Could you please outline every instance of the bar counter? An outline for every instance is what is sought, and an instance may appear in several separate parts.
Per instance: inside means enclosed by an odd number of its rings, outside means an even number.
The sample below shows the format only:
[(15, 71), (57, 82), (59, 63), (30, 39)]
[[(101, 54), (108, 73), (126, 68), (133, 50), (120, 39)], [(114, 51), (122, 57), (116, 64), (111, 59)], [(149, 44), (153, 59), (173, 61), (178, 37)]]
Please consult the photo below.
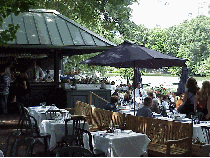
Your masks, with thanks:
[[(40, 105), (41, 102), (45, 102), (48, 104), (46, 105), (56, 104), (57, 107), (62, 108), (66, 108), (66, 107), (70, 108), (74, 108), (77, 100), (87, 103), (90, 103), (90, 95), (89, 91), (91, 91), (104, 99), (108, 101), (110, 101), (111, 95), (111, 91), (109, 90), (104, 89), (92, 90), (79, 90), (67, 89), (59, 88), (60, 82), (56, 83), (57, 82), (30, 82), (31, 89), (31, 93), (29, 97), (28, 106), (36, 106)], [(105, 106), (106, 102), (103, 101), (96, 97), (97, 96), (92, 95), (92, 105), (94, 105), (98, 108), (102, 108)]]

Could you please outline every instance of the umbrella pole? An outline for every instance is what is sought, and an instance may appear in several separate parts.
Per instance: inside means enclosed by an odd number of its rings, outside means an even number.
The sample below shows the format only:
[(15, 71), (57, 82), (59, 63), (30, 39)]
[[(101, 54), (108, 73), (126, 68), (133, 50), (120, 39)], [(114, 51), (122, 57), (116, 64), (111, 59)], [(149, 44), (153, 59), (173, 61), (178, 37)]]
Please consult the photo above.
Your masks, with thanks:
[(135, 60), (134, 63), (134, 117), (135, 115), (135, 103), (136, 105), (135, 100), (135, 93), (136, 83), (136, 79), (135, 66)]

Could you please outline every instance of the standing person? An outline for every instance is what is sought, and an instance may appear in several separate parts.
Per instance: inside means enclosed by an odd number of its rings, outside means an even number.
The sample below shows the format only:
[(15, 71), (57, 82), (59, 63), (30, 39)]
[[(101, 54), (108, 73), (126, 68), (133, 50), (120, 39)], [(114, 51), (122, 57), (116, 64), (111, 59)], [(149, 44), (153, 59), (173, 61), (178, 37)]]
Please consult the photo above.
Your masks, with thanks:
[(144, 100), (144, 106), (138, 110), (136, 115), (139, 116), (151, 118), (153, 117), (152, 114), (152, 112), (150, 108), (151, 108), (152, 104), (152, 99), (148, 97), (147, 96)]
[[(146, 98), (147, 96), (146, 92), (142, 89), (141, 84), (139, 81), (137, 84), (137, 88), (135, 90), (135, 97), (139, 97)], [(132, 94), (134, 98), (134, 91)]]
[(27, 107), (25, 99), (27, 97), (25, 96), (31, 93), (30, 83), (28, 79), (28, 77), (26, 73), (23, 72), (17, 76), (15, 82), (14, 81), (15, 89), (15, 100), (18, 102), (23, 104)]
[(203, 113), (206, 118), (207, 113), (208, 115), (208, 111), (207, 107), (208, 101), (210, 97), (209, 95), (210, 89), (210, 82), (208, 81), (204, 81), (202, 84), (202, 86), (199, 92), (196, 94), (194, 104), (194, 108), (195, 112), (196, 110)]
[(116, 89), (115, 82), (113, 80), (111, 83), (111, 95), (113, 95), (113, 93), (114, 93)]
[(185, 91), (183, 100), (185, 103), (188, 99), (190, 100), (190, 104), (185, 106), (183, 111), (182, 113), (187, 115), (192, 112), (194, 112), (194, 102), (196, 94), (197, 93), (199, 89), (197, 85), (197, 81), (192, 77), (188, 79), (186, 85), (187, 90)]
[(43, 80), (43, 79), (45, 76), (45, 74), (41, 68), (37, 65), (36, 66), (36, 61), (34, 61), (36, 60), (32, 61), (32, 66), (26, 70), (26, 72), (30, 81), (39, 81)]
[(117, 96), (111, 96), (111, 102), (107, 103), (104, 108), (105, 110), (109, 110), (113, 112), (118, 112), (118, 110), (116, 106), (117, 102), (118, 104), (119, 97)]
[(5, 66), (6, 66), (5, 72), (6, 70), (5, 75), (6, 75), (11, 79), (12, 78), (11, 75), (11, 70), (10, 69), (12, 68), (14, 64), (13, 60), (9, 60), (11, 61), (7, 62)]
[(9, 93), (9, 89), (11, 80), (10, 79), (5, 73), (6, 73), (6, 69), (5, 66), (0, 66), (0, 105), (2, 109), (3, 113), (3, 114), (7, 115), (8, 114), (7, 107), (7, 101)]

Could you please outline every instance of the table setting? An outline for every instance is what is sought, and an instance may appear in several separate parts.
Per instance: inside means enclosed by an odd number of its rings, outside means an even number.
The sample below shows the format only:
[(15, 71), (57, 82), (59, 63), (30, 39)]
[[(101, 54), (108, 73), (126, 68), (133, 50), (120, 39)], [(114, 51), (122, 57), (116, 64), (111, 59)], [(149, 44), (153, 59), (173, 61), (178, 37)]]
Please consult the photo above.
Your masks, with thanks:
[[(43, 121), (41, 120), (45, 120), (50, 119), (48, 118), (50, 117), (48, 113), (46, 116), (46, 112), (49, 110), (61, 110), (61, 112), (66, 113), (68, 113), (68, 111), (64, 109), (60, 109), (55, 106), (55, 104), (53, 104), (50, 106), (46, 106), (46, 102), (40, 103), (40, 106), (38, 106), (28, 107), (29, 114), (33, 116), (37, 120), (37, 124), (39, 124)], [(56, 115), (58, 114), (57, 112)]]
[(140, 156), (146, 153), (147, 153), (147, 145), (149, 144), (150, 140), (147, 136), (146, 134), (138, 133), (131, 131), (133, 130), (128, 130), (114, 129), (112, 132), (108, 130), (106, 131), (101, 131), (91, 132), (91, 133), (93, 137), (93, 146), (98, 149), (101, 150), (106, 153), (107, 157), (133, 157)]

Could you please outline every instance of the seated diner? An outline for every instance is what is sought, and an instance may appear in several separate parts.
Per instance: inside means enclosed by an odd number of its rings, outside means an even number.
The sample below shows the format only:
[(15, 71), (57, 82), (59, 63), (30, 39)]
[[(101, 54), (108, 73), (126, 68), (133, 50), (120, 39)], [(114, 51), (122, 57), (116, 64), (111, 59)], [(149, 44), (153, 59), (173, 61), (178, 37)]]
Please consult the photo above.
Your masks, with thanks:
[(107, 110), (114, 112), (118, 112), (118, 110), (116, 106), (118, 102), (119, 98), (118, 96), (111, 96), (111, 101), (105, 105), (104, 109)]
[(147, 96), (144, 100), (144, 106), (138, 110), (136, 115), (139, 116), (152, 118), (153, 116), (152, 117), (152, 112), (150, 108), (151, 108), (152, 104), (152, 99), (148, 97)]

